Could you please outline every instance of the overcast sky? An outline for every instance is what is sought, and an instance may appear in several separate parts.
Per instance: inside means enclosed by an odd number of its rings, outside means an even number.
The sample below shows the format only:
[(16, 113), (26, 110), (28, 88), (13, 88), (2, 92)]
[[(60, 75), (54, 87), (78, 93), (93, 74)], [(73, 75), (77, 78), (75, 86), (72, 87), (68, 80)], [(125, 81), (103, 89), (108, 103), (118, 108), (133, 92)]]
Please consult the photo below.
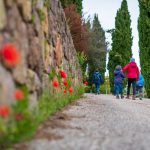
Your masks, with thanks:
[[(85, 17), (86, 17), (89, 15), (93, 18), (94, 13), (97, 13), (101, 24), (104, 30), (115, 28), (115, 18), (117, 10), (120, 8), (122, 0), (83, 0), (83, 9)], [(138, 41), (138, 37), (137, 22), (139, 14), (138, 0), (127, 0), (128, 4), (128, 8), (131, 16), (131, 24), (133, 39), (133, 47), (132, 45), (133, 57), (135, 58), (138, 65), (139, 67), (139, 55), (138, 51), (139, 51)], [(108, 35), (110, 34), (106, 34), (107, 41), (111, 42), (111, 37)]]

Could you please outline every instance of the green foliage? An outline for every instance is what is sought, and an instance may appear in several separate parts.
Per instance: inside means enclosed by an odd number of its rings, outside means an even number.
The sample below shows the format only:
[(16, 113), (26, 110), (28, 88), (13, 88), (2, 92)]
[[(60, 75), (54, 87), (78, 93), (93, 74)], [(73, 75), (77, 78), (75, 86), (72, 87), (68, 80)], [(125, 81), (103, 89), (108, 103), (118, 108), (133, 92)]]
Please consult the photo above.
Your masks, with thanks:
[(87, 25), (89, 29), (90, 35), (90, 47), (88, 52), (88, 56), (89, 72), (89, 81), (91, 81), (93, 73), (94, 72), (96, 68), (98, 68), (102, 75), (102, 76), (104, 80), (104, 74), (106, 70), (106, 59), (107, 47), (105, 39), (105, 33), (101, 26), (100, 21), (99, 23), (98, 15), (95, 14), (94, 19), (92, 24), (93, 24), (91, 27), (90, 22), (88, 19)]
[(140, 55), (140, 57), (141, 71), (145, 79), (145, 89), (148, 97), (150, 98), (150, 78), (149, 80), (150, 74), (150, 35), (149, 37), (150, 31), (150, 0), (139, 0), (140, 15), (139, 18), (138, 22), (139, 38)]
[(79, 99), (84, 92), (84, 87), (82, 86), (78, 87), (77, 87), (73, 90), (75, 90), (73, 94), (68, 94), (66, 95), (62, 92), (55, 94), (52, 92), (54, 91), (46, 90), (45, 91), (41, 97), (39, 103), (38, 111), (37, 115), (38, 113), (38, 118), (37, 118), (39, 123), (40, 123), (46, 120), (49, 116), (62, 108), (66, 105), (72, 102), (77, 99)]
[[(44, 5), (45, 7), (50, 8), (50, 2), (51, 0), (43, 0), (44, 1)], [(37, 4), (38, 3), (38, 0), (32, 0), (32, 7), (35, 7)], [(38, 11), (41, 11), (41, 10), (38, 10)], [(42, 12), (39, 12), (42, 13)], [(41, 14), (42, 15), (42, 14)], [(43, 16), (42, 17), (43, 17)]]
[[(29, 110), (29, 92), (26, 86), (22, 86), (18, 85), (18, 89), (20, 89), (24, 94), (23, 98), (21, 100), (17, 100), (15, 104), (12, 106), (11, 111), (11, 115), (7, 118), (1, 118), (0, 116), (0, 149), (4, 149), (8, 147), (11, 147), (12, 144), (23, 140), (27, 140), (31, 138), (35, 133), (37, 128), (38, 128), (39, 124), (46, 120), (49, 116), (75, 100), (80, 98), (81, 96), (84, 92), (84, 88), (83, 84), (81, 84), (75, 87), (73, 87), (72, 78), (70, 77), (66, 79), (60, 78), (60, 74), (57, 74), (54, 68), (49, 76), (50, 78), (49, 84), (51, 84), (51, 81), (55, 79), (59, 81), (59, 86), (57, 87), (51, 87), (51, 88), (44, 91), (38, 102), (39, 102), (38, 105), (31, 110), (31, 107)], [(64, 81), (68, 82), (68, 86), (64, 86)], [(74, 91), (70, 92), (70, 91), (70, 87), (72, 87)], [(69, 91), (66, 93), (64, 93), (64, 89), (65, 90)]]
[(42, 9), (38, 9), (38, 12), (40, 19), (41, 22), (45, 21), (46, 17), (44, 11)]
[(77, 54), (78, 60), (82, 71), (82, 75), (84, 78), (86, 69), (87, 63), (87, 56), (82, 52), (78, 52)]
[(24, 98), (20, 101), (16, 101), (16, 104), (12, 106), (12, 113), (9, 119), (5, 120), (4, 121), (1, 117), (0, 120), (0, 148), (5, 148), (5, 147), (10, 145), (13, 143), (26, 139), (27, 137), (31, 137), (34, 133), (35, 130), (37, 126), (36, 122), (33, 120), (35, 120), (35, 116), (32, 115), (32, 112), (29, 111), (29, 105), (28, 90), (26, 86), (19, 86), (21, 90), (22, 90), (24, 94)]
[(108, 78), (106, 75), (104, 84), (101, 85), (101, 89), (100, 90), (102, 94), (110, 94), (110, 87), (109, 76)]
[(82, 1), (84, 0), (74, 0), (74, 2), (77, 6), (77, 10), (80, 15), (82, 15), (82, 8), (83, 10)]
[(85, 93), (90, 93), (92, 91), (91, 86), (86, 86), (85, 89)]
[(55, 68), (52, 68), (51, 72), (49, 74), (49, 79), (52, 80), (53, 80), (56, 75), (56, 71)]
[(50, 8), (50, 0), (44, 0), (44, 6), (48, 8)]
[(109, 60), (108, 64), (109, 76), (110, 80), (111, 92), (113, 92), (114, 88), (114, 82), (113, 84), (114, 78), (114, 73), (113, 75), (116, 65), (120, 65), (123, 67), (129, 62), (130, 58), (132, 55), (131, 49), (132, 43), (132, 38), (131, 27), (131, 22), (130, 15), (128, 10), (127, 1), (125, 0), (123, 0), (121, 6), (121, 7), (117, 12), (117, 14), (115, 20), (115, 29), (111, 30), (108, 31), (112, 33), (112, 49), (109, 54)]
[(35, 6), (36, 5), (38, 0), (32, 0), (32, 6)]
[(65, 8), (72, 4), (75, 4), (77, 8), (77, 12), (81, 15), (82, 15), (82, 8), (83, 10), (82, 1), (84, 0), (60, 0), (62, 4), (63, 8)]
[(32, 24), (35, 24), (35, 15), (32, 14), (32, 18), (31, 21), (32, 19)]

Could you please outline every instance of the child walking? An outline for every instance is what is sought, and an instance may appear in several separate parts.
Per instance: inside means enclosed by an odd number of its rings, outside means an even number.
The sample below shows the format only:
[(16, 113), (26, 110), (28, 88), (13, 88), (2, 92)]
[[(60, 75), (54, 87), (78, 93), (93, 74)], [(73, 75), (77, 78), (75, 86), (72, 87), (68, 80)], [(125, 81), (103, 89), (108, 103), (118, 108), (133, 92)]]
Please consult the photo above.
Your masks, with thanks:
[(143, 96), (143, 92), (144, 82), (145, 84), (144, 78), (142, 74), (140, 74), (139, 78), (136, 84), (136, 95), (138, 96), (139, 94), (139, 99), (142, 100)]
[(119, 99), (119, 94), (121, 97), (122, 100), (123, 98), (123, 83), (125, 76), (122, 71), (122, 69), (120, 65), (118, 65), (117, 64), (116, 69), (114, 72), (114, 81), (115, 87), (116, 99)]

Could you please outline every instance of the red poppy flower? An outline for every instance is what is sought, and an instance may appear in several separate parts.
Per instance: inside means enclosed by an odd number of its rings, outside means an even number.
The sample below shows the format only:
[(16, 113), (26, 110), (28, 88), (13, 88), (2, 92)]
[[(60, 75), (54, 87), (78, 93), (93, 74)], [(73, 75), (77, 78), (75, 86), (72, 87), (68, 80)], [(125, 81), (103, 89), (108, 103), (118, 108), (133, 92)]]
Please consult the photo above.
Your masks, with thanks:
[(67, 78), (67, 73), (64, 71), (60, 70), (60, 72), (59, 72), (61, 77), (65, 79)]
[(59, 82), (56, 80), (55, 79), (52, 83), (52, 84), (54, 88), (58, 88), (59, 86)]
[(22, 90), (17, 89), (15, 92), (15, 97), (17, 101), (20, 101), (24, 99), (24, 94)]
[(69, 91), (71, 95), (74, 91), (73, 88), (70, 88)]
[(15, 118), (16, 121), (20, 121), (23, 120), (24, 117), (22, 113), (16, 113)]
[(14, 67), (20, 62), (21, 58), (20, 52), (16, 49), (15, 45), (14, 45), (10, 43), (9, 43), (5, 45), (4, 46), (1, 51), (1, 55), (2, 59), (7, 66), (10, 67)]
[(7, 118), (9, 116), (10, 112), (10, 108), (8, 106), (4, 105), (2, 106), (0, 106), (0, 117), (5, 118)]
[(68, 87), (69, 85), (67, 81), (65, 81), (63, 82), (64, 86)]
[(64, 94), (67, 94), (69, 92), (66, 90), (64, 90)]
[(88, 83), (86, 80), (84, 83), (87, 87)]

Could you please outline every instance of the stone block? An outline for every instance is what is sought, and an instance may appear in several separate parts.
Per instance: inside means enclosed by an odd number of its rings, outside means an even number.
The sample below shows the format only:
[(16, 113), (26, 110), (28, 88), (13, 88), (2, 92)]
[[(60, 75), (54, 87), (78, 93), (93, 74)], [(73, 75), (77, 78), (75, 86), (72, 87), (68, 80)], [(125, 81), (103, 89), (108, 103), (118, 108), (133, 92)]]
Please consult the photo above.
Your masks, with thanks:
[(11, 75), (7, 70), (6, 71), (4, 67), (3, 69), (3, 67), (0, 63), (0, 104), (11, 104), (15, 103), (15, 87), (12, 76)]
[(6, 12), (4, 4), (4, 0), (0, 0), (0, 30), (4, 29), (5, 25), (6, 27), (7, 20), (6, 16)]

